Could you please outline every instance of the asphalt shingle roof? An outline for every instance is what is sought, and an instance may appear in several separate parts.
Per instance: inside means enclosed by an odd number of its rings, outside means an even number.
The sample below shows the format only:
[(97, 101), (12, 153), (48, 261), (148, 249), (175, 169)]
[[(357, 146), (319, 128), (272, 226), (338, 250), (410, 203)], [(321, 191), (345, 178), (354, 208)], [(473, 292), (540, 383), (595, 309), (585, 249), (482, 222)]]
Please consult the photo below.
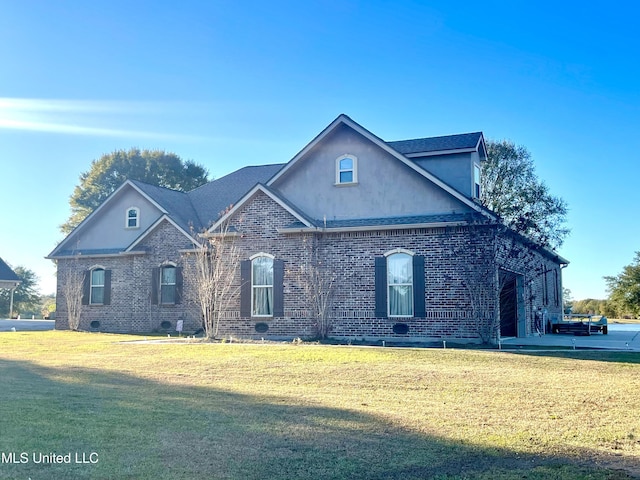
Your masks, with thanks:
[[(475, 220), (481, 220), (485, 217), (481, 215), (470, 213), (454, 214), (422, 215), (374, 218), (349, 219), (339, 220), (327, 220), (325, 225), (324, 220), (315, 220), (314, 223), (317, 227), (336, 228), (378, 227), (389, 226), (426, 224), (433, 224), (453, 222), (471, 222)], [(286, 227), (290, 229), (302, 228), (305, 226), (300, 222), (294, 222)]]
[(250, 190), (259, 183), (265, 183), (279, 171), (286, 164), (271, 164), (273, 165), (251, 166), (242, 168), (225, 176), (194, 189), (187, 194), (194, 208), (198, 213), (200, 229), (206, 228), (216, 221), (226, 209), (236, 203)]
[(200, 223), (196, 212), (189, 198), (187, 193), (156, 186), (137, 181), (132, 181), (137, 187), (167, 211), (168, 215), (182, 228), (188, 233), (192, 224), (197, 229)]
[(9, 281), (20, 281), (20, 279), (10, 267), (0, 258), (0, 280)]
[(429, 152), (457, 150), (471, 148), (475, 148), (482, 135), (481, 131), (480, 132), (469, 133), (425, 138), (385, 142), (391, 147), (402, 154), (423, 153)]

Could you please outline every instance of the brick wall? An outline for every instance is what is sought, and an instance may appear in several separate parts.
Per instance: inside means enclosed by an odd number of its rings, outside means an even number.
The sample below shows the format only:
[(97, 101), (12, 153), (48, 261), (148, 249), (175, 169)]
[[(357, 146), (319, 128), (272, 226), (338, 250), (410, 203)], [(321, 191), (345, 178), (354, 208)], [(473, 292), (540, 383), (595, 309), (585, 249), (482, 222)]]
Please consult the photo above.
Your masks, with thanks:
[[(151, 294), (152, 269), (168, 262), (181, 266), (184, 260), (178, 250), (189, 248), (188, 239), (168, 222), (163, 222), (136, 249), (146, 252), (143, 254), (112, 256), (97, 258), (58, 259), (58, 278), (64, 278), (64, 270), (72, 269), (85, 271), (99, 266), (111, 271), (111, 301), (109, 305), (83, 305), (80, 326), (81, 330), (94, 330), (110, 332), (144, 332), (165, 331), (161, 326), (165, 320), (171, 324), (170, 330), (175, 329), (177, 320), (183, 320), (185, 331), (200, 328), (199, 315), (189, 303), (174, 305), (151, 305)], [(66, 303), (63, 295), (61, 282), (58, 281), (56, 329), (68, 329), (68, 323)], [(97, 320), (100, 324), (98, 328), (92, 328), (91, 324)]]
[[(309, 304), (303, 293), (299, 268), (313, 256), (310, 245), (314, 245), (325, 269), (336, 274), (335, 300), (331, 311), (332, 325), (330, 335), (338, 338), (426, 340), (433, 339), (481, 341), (481, 322), (488, 322), (499, 314), (497, 296), (499, 268), (524, 277), (524, 299), (526, 334), (532, 334), (534, 313), (540, 307), (546, 310), (549, 317), (561, 313), (561, 296), (555, 292), (561, 288), (559, 266), (539, 252), (528, 248), (517, 239), (501, 235), (495, 227), (479, 225), (382, 231), (314, 234), (284, 234), (277, 231), (297, 220), (294, 216), (261, 191), (236, 213), (230, 223), (241, 235), (235, 238), (243, 260), (262, 251), (284, 261), (284, 318), (241, 318), (239, 298), (221, 320), (220, 336), (279, 338), (312, 337), (316, 332), (316, 320), (310, 317)], [(174, 329), (177, 320), (184, 320), (184, 331), (193, 331), (200, 327), (200, 314), (188, 291), (194, 287), (188, 275), (184, 280), (184, 302), (179, 305), (151, 305), (151, 269), (169, 261), (183, 267), (188, 260), (179, 251), (190, 247), (188, 240), (166, 221), (139, 246), (146, 254), (109, 257), (98, 259), (58, 260), (59, 272), (69, 268), (88, 269), (97, 264), (112, 271), (111, 305), (84, 306), (81, 328), (89, 331), (92, 320), (100, 321), (100, 330), (116, 332), (147, 332), (161, 330), (162, 321), (168, 321)], [(426, 313), (424, 318), (395, 319), (375, 318), (375, 258), (399, 247), (424, 257), (424, 268)], [(481, 313), (475, 309), (468, 287), (470, 280), (490, 293)], [(66, 328), (66, 307), (59, 289), (56, 328)], [(408, 327), (407, 333), (394, 333), (394, 326), (400, 322)], [(240, 287), (240, 273), (237, 267), (233, 273), (235, 287)], [(269, 326), (266, 332), (256, 332), (256, 324)]]

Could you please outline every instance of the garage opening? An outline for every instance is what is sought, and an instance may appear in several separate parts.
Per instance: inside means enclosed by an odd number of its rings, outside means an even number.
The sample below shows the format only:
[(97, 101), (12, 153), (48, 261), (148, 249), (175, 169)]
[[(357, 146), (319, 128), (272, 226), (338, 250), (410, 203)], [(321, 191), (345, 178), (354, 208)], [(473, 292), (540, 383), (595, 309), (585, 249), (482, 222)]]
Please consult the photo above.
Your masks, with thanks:
[(509, 279), (505, 280), (500, 293), (500, 333), (501, 337), (517, 337), (517, 313), (516, 282), (515, 275), (512, 275)]

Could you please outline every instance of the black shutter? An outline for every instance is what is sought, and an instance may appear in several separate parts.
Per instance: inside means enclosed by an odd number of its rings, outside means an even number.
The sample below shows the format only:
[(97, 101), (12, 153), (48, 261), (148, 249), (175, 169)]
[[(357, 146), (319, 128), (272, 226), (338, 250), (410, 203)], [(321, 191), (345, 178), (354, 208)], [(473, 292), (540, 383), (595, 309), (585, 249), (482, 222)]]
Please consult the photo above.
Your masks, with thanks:
[(151, 291), (151, 303), (156, 306), (159, 302), (160, 274), (160, 268), (152, 268)]
[(175, 272), (176, 277), (175, 294), (175, 304), (182, 304), (183, 284), (183, 280), (182, 267), (176, 267)]
[(273, 265), (273, 282), (274, 280), (273, 289), (273, 317), (284, 317), (284, 260), (275, 259)]
[(251, 260), (244, 260), (240, 262), (240, 274), (241, 278), (240, 295), (240, 316), (243, 318), (251, 317)]
[(414, 305), (414, 317), (423, 318), (426, 316), (425, 294), (425, 281), (424, 260), (424, 256), (413, 256), (413, 283)]
[(375, 318), (387, 318), (387, 268), (386, 257), (375, 257)]
[(104, 272), (105, 276), (104, 283), (104, 289), (103, 304), (105, 305), (109, 305), (111, 301), (111, 270), (105, 270)]
[(91, 271), (85, 271), (83, 274), (83, 280), (82, 301), (82, 305), (89, 305), (90, 295), (90, 287)]

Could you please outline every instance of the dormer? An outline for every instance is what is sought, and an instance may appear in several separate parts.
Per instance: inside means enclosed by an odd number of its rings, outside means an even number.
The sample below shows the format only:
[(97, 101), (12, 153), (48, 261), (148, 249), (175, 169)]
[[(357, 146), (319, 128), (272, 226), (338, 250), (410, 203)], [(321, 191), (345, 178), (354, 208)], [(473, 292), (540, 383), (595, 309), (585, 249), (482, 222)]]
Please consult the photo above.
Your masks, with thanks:
[(481, 193), (480, 188), (480, 182), (482, 167), (482, 162), (486, 160), (486, 146), (482, 132), (471, 133), (389, 142), (385, 142), (394, 149), (466, 196), (473, 199), (479, 199)]

